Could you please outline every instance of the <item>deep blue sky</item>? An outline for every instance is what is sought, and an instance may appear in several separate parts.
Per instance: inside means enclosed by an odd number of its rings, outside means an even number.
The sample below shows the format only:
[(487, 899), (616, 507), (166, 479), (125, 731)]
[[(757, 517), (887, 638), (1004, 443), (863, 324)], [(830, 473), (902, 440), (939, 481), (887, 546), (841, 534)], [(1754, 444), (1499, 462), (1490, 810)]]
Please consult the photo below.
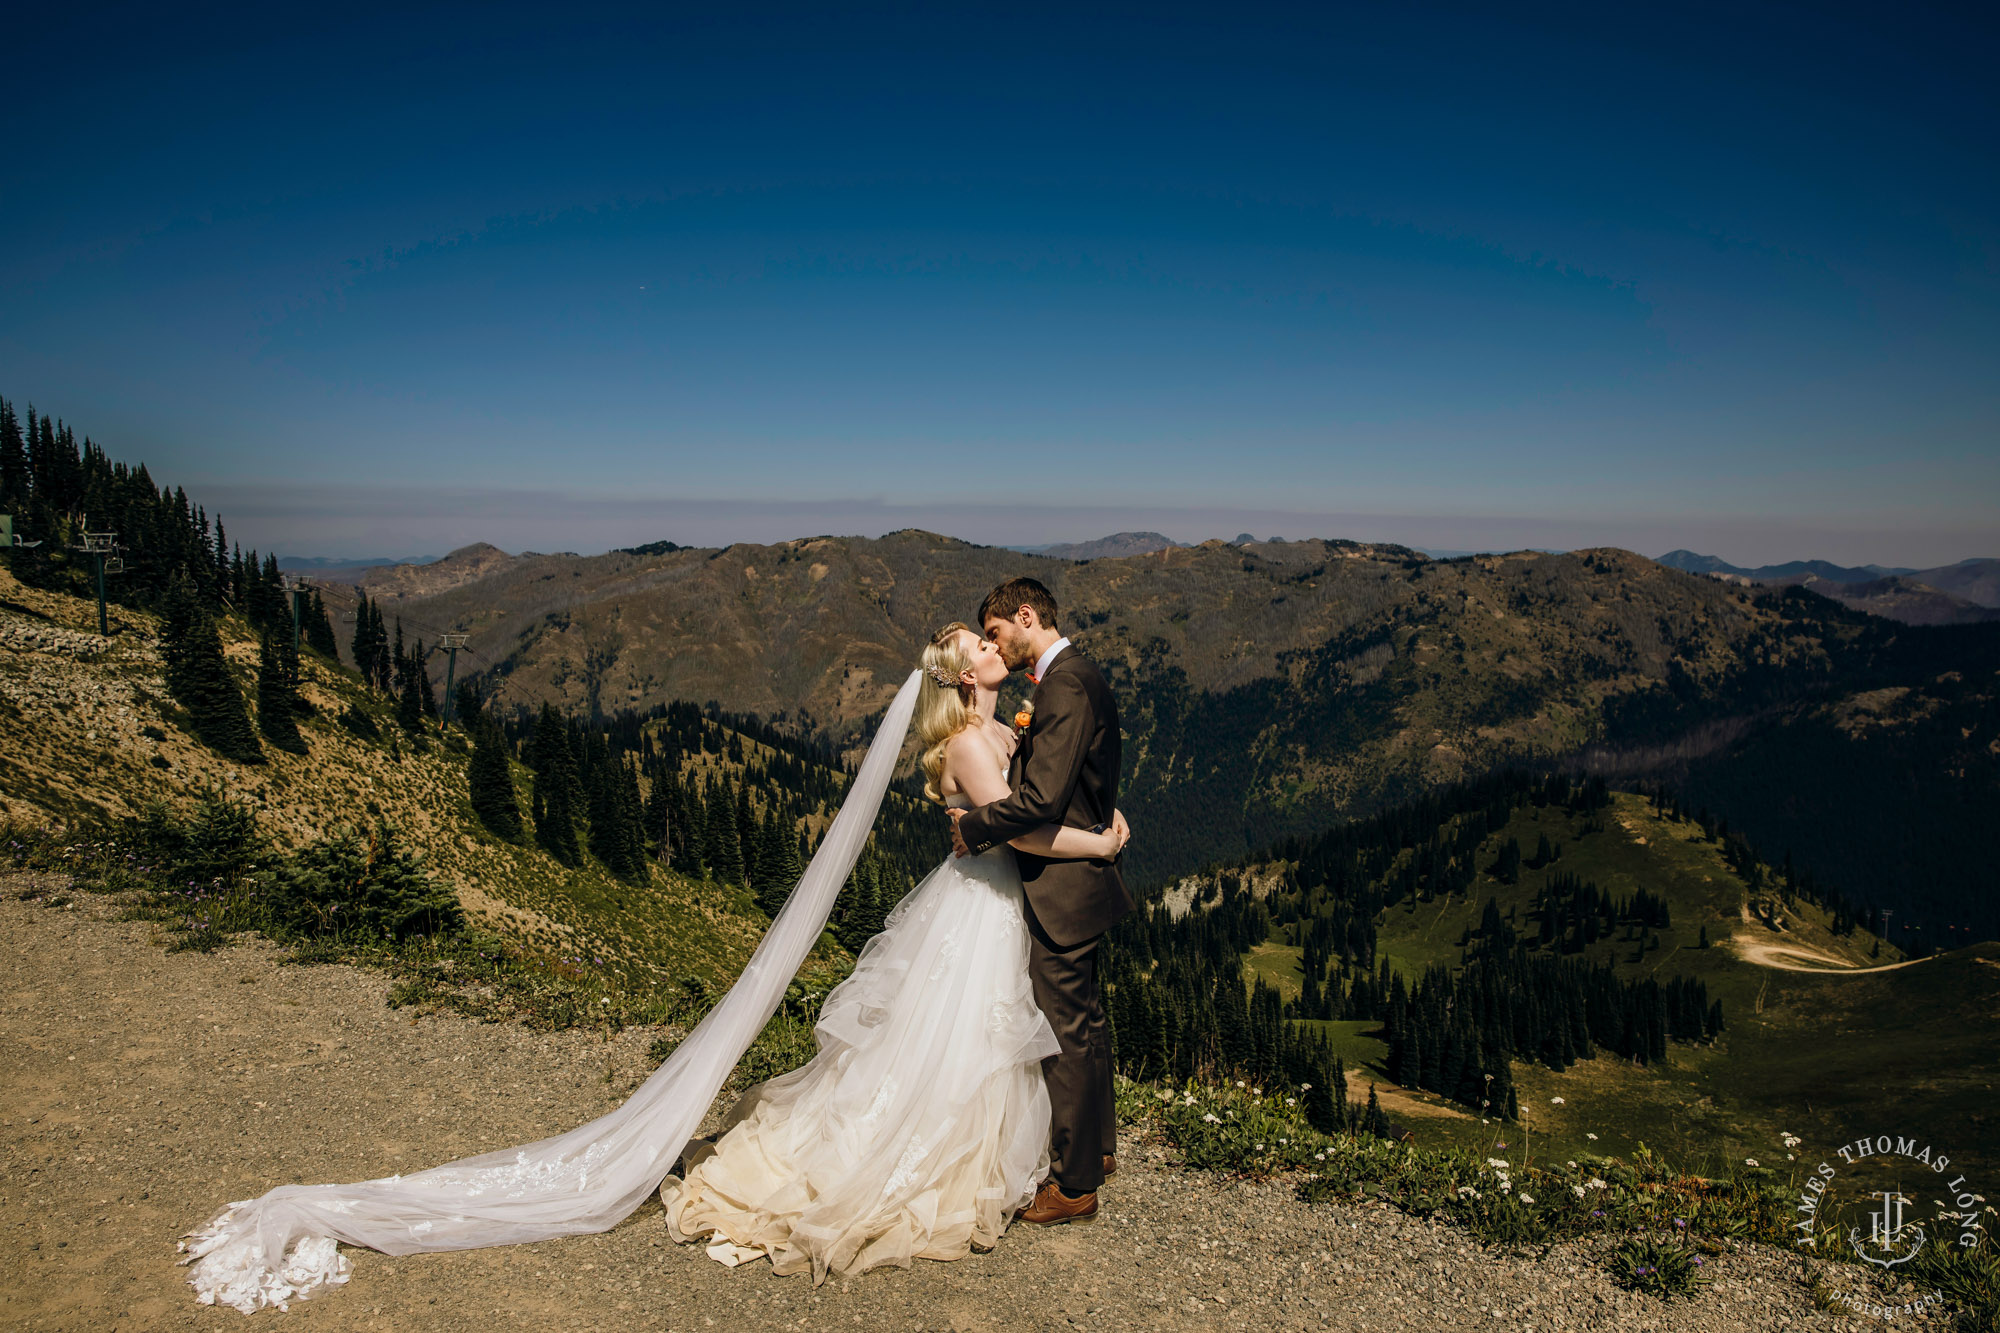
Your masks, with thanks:
[(1920, 565), (2000, 552), (2000, 179), (1992, 30), (1901, 6), (1850, 19), (1780, 8), (1314, 10), (981, 6), (613, 11), (570, 6), (329, 14), (95, 9), (10, 31), (0, 108), (0, 394), (50, 411), (221, 510), (239, 539), (294, 554), (413, 554), (470, 542), (587, 552), (661, 537), (702, 544), (921, 525), (992, 543), (1065, 540), (1148, 526), (1177, 537), (1350, 535), (1434, 546), (1691, 546), (1746, 563), (1798, 557)]

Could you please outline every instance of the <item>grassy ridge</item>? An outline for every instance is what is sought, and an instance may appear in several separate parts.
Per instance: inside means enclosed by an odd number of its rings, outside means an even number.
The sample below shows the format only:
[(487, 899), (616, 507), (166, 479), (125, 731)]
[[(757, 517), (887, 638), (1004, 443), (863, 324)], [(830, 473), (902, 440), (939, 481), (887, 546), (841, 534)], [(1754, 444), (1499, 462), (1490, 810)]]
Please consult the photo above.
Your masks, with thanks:
[[(1379, 917), (1378, 955), (1407, 978), (1432, 965), (1456, 966), (1489, 898), (1517, 930), (1533, 939), (1535, 903), (1552, 875), (1574, 875), (1621, 899), (1645, 890), (1667, 901), (1673, 919), (1648, 950), (1618, 931), (1571, 956), (1610, 966), (1623, 978), (1697, 976), (1723, 1006), (1727, 1026), (1714, 1046), (1671, 1044), (1666, 1060), (1642, 1067), (1602, 1054), (1561, 1073), (1517, 1061), (1514, 1067), (1528, 1139), (1556, 1158), (1659, 1147), (1695, 1169), (1725, 1170), (1732, 1161), (1783, 1159), (1782, 1131), (1825, 1145), (1884, 1129), (1927, 1136), (1991, 1180), (2000, 1181), (2000, 1126), (1990, 1108), (2000, 1059), (2000, 945), (1984, 944), (1904, 965), (1899, 951), (1861, 930), (1837, 936), (1827, 913), (1802, 899), (1787, 905), (1748, 885), (1696, 823), (1663, 817), (1642, 797), (1615, 792), (1612, 805), (1593, 820), (1556, 806), (1524, 806), (1480, 847), (1479, 865), (1490, 868), (1509, 837), (1531, 850), (1543, 835), (1562, 849), (1558, 860), (1505, 884), (1483, 869), (1467, 893), (1394, 905)], [(1261, 979), (1289, 996), (1300, 992), (1299, 950), (1282, 927), (1244, 958), (1245, 980)], [(1405, 1120), (1427, 1141), (1464, 1148), (1522, 1137), (1433, 1103), (1443, 1113)], [(1319, 1023), (1363, 1081), (1385, 1080), (1386, 1051), (1370, 1022)], [(1752, 902), (1770, 902), (1783, 929), (1776, 929), (1751, 910)], [(1788, 971), (1773, 962), (1823, 969)]]
[[(94, 607), (77, 599), (23, 587), (0, 572), (0, 639), (18, 651), (0, 653), (0, 742), (12, 756), (0, 792), (0, 815), (26, 827), (53, 820), (72, 828), (114, 825), (158, 801), (185, 813), (202, 790), (218, 791), (250, 808), (277, 854), (297, 849), (336, 829), (387, 820), (457, 894), (472, 925), (557, 981), (602, 992), (636, 1008), (678, 992), (683, 977), (720, 985), (734, 977), (762, 934), (766, 919), (741, 892), (655, 869), (648, 887), (624, 885), (591, 860), (569, 869), (533, 845), (506, 843), (487, 832), (472, 815), (464, 773), (466, 746), (456, 733), (415, 743), (395, 727), (392, 703), (313, 653), (304, 654), (302, 692), (316, 710), (301, 726), (309, 752), (300, 757), (272, 750), (263, 766), (245, 767), (226, 761), (194, 741), (163, 685), (154, 617), (119, 608), (108, 642), (94, 636)], [(256, 641), (233, 617), (222, 623), (225, 652), (247, 690)], [(517, 768), (514, 775), (525, 807), (528, 775)]]

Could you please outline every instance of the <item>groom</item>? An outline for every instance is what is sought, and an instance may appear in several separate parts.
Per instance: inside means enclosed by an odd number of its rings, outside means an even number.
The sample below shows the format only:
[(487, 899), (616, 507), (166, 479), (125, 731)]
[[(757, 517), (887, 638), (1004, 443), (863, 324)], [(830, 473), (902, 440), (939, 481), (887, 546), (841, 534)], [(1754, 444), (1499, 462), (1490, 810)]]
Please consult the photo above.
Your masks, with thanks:
[[(1017, 852), (1031, 942), (1029, 965), (1035, 998), (1058, 1038), (1059, 1053), (1043, 1062), (1051, 1104), (1051, 1172), (1021, 1220), (1048, 1225), (1090, 1218), (1097, 1210), (1096, 1190), (1114, 1168), (1116, 1121), (1109, 1035), (1096, 971), (1102, 933), (1134, 906), (1114, 860), (1055, 860)], [(1016, 723), (1019, 737), (1009, 774), (1012, 795), (978, 808), (950, 810), (956, 855), (978, 854), (1048, 823), (1099, 830), (1114, 818), (1120, 763), (1120, 733), (1116, 705), (1098, 667), (1058, 632), (1056, 601), (1042, 583), (1026, 577), (1006, 582), (987, 594), (978, 621), (1010, 670), (1028, 668), (1037, 688)]]

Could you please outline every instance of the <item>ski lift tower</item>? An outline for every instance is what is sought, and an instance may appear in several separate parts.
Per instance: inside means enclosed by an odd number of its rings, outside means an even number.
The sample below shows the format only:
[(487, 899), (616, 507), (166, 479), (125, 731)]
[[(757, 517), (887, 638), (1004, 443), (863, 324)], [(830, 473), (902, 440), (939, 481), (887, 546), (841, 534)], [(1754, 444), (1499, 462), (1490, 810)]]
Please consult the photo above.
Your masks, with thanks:
[(108, 620), (106, 606), (105, 579), (107, 575), (122, 573), (124, 569), (122, 557), (117, 553), (125, 549), (117, 544), (115, 531), (90, 532), (85, 517), (81, 543), (70, 548), (90, 557), (93, 561), (100, 636), (108, 637)]
[(444, 706), (440, 727), (441, 733), (451, 722), (454, 702), (455, 665), (457, 652), (466, 645), (470, 634), (459, 632), (448, 632), (441, 635), (438, 646), (448, 654), (447, 676)]
[(292, 649), (294, 658), (298, 656), (301, 644), (302, 625), (306, 606), (306, 599), (312, 588), (310, 582), (294, 574), (285, 574), (283, 578), (283, 586), (289, 597), (292, 614), (293, 642)]

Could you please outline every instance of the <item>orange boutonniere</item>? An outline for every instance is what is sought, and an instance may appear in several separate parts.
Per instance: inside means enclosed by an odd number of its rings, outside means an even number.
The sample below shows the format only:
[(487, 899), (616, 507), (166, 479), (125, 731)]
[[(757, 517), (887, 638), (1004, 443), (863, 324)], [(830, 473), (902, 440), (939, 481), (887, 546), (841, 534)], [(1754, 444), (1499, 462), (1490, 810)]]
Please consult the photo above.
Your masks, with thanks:
[(1032, 721), (1034, 708), (1032, 699), (1021, 702), (1013, 719), (1014, 733), (1017, 739), (1027, 731)]

